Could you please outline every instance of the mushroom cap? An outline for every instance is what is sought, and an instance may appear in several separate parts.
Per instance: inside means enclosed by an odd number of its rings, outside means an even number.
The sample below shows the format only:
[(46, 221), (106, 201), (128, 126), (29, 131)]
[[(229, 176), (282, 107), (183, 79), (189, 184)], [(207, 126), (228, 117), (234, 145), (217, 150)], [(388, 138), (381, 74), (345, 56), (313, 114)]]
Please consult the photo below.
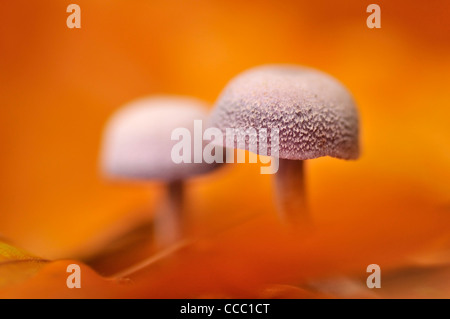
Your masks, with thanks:
[(104, 132), (101, 156), (101, 169), (106, 176), (114, 178), (171, 181), (183, 179), (208, 172), (218, 167), (218, 163), (193, 163), (194, 151), (191, 142), (191, 163), (174, 163), (171, 157), (172, 147), (180, 141), (171, 140), (172, 131), (177, 128), (187, 128), (190, 132), (192, 142), (194, 137), (194, 120), (202, 120), (204, 124), (208, 115), (208, 110), (205, 103), (196, 99), (183, 97), (165, 96), (158, 96), (139, 99), (128, 104), (115, 113), (109, 121)]
[[(359, 115), (354, 101), (348, 90), (334, 78), (320, 71), (309, 68), (289, 65), (269, 65), (254, 68), (244, 72), (232, 79), (218, 98), (210, 118), (210, 125), (219, 128), (226, 135), (226, 128), (236, 128), (245, 130), (266, 128), (270, 134), (270, 129), (279, 129), (279, 135), (278, 156), (283, 159), (300, 160), (312, 159), (323, 156), (328, 156), (345, 159), (356, 159), (359, 155)], [(247, 142), (259, 144), (257, 136), (244, 137)], [(268, 155), (274, 154), (274, 145), (267, 144)], [(239, 138), (234, 144), (234, 148), (243, 148), (238, 146)], [(249, 150), (248, 143), (244, 149)]]

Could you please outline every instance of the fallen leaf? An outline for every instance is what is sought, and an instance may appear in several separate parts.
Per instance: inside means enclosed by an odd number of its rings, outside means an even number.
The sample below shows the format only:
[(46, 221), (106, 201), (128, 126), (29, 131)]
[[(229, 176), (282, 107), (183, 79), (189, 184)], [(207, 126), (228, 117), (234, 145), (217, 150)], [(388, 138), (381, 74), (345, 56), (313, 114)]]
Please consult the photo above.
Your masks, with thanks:
[(48, 261), (32, 255), (3, 241), (0, 241), (0, 288), (12, 284), (21, 282), (29, 278), (38, 272)]

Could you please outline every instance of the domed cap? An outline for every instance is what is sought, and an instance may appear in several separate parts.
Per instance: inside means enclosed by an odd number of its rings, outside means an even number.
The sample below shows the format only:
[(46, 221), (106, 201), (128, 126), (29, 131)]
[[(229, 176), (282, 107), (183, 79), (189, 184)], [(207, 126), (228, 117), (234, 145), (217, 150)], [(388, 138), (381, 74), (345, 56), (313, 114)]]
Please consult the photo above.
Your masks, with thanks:
[[(227, 128), (235, 128), (246, 130), (253, 128), (257, 130), (262, 128), (273, 129), (279, 129), (279, 145), (278, 150), (280, 158), (295, 160), (302, 160), (311, 159), (323, 156), (329, 156), (345, 159), (356, 159), (359, 155), (359, 126), (358, 113), (353, 98), (345, 87), (332, 77), (322, 72), (308, 68), (286, 65), (269, 65), (251, 69), (237, 76), (229, 83), (220, 96), (211, 115), (210, 125), (219, 128), (225, 134)], [(253, 135), (248, 140), (253, 141), (257, 140)], [(268, 148), (270, 153), (271, 144)]]
[(104, 134), (101, 161), (102, 169), (106, 176), (129, 179), (153, 179), (167, 181), (183, 179), (207, 172), (217, 167), (217, 163), (209, 164), (204, 162), (200, 163), (194, 163), (194, 152), (191, 148), (191, 163), (183, 163), (176, 164), (171, 157), (172, 147), (180, 141), (171, 141), (172, 131), (177, 128), (185, 128), (189, 130), (193, 141), (194, 136), (194, 120), (206, 121), (208, 114), (208, 110), (203, 102), (192, 98), (165, 96), (156, 96), (137, 100), (125, 106), (113, 115), (106, 128)]

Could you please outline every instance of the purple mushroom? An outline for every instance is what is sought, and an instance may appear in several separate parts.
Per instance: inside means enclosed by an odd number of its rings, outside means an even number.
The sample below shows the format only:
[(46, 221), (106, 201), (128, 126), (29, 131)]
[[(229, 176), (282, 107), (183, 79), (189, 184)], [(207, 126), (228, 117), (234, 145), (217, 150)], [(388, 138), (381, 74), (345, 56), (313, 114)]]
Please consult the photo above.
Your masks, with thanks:
[(257, 143), (256, 153), (261, 154), (261, 143), (258, 136), (251, 136), (263, 129), (274, 132), (278, 129), (279, 139), (268, 140), (267, 153), (262, 154), (279, 157), (279, 168), (275, 175), (275, 191), (280, 210), (281, 217), (292, 224), (304, 224), (309, 218), (306, 207), (304, 177), (304, 160), (327, 156), (343, 159), (356, 159), (359, 155), (359, 115), (354, 101), (348, 90), (334, 78), (320, 71), (304, 67), (289, 65), (269, 65), (254, 68), (242, 73), (230, 81), (218, 99), (210, 118), (210, 125), (219, 128), (225, 136), (227, 128), (239, 129), (247, 132), (254, 128), (253, 133), (246, 137), (246, 143), (240, 147), (235, 143), (234, 148), (240, 148), (252, 151), (251, 144)]
[(101, 168), (105, 176), (112, 179), (118, 179), (142, 181), (159, 181), (165, 183), (167, 190), (167, 198), (162, 210), (158, 212), (155, 218), (155, 232), (156, 240), (159, 244), (165, 246), (185, 236), (185, 225), (183, 209), (184, 183), (186, 179), (209, 172), (218, 167), (217, 163), (209, 164), (203, 161), (199, 163), (194, 162), (194, 151), (190, 153), (191, 162), (176, 163), (173, 159), (172, 154), (173, 148), (177, 141), (172, 139), (172, 134), (175, 129), (183, 129), (194, 135), (194, 120), (205, 121), (208, 115), (208, 110), (205, 103), (192, 98), (168, 96), (157, 96), (136, 100), (126, 105), (113, 115), (108, 123), (104, 133), (101, 160)]

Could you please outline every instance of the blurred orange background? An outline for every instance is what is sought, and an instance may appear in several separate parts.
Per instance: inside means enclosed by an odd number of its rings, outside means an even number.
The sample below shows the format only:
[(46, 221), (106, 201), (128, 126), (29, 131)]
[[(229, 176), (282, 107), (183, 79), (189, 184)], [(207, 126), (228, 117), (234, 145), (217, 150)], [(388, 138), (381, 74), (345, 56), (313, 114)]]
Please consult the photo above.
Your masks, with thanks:
[[(17, 0), (0, 3), (0, 234), (36, 255), (49, 259), (74, 258), (100, 233), (144, 207), (153, 207), (161, 195), (161, 185), (124, 185), (105, 182), (98, 173), (98, 158), (102, 132), (108, 117), (124, 103), (141, 96), (163, 93), (191, 95), (213, 103), (226, 83), (239, 72), (257, 65), (269, 63), (292, 63), (315, 67), (331, 74), (344, 83), (354, 95), (360, 109), (363, 153), (360, 161), (350, 162), (327, 158), (308, 161), (308, 190), (313, 218), (319, 227), (329, 227), (335, 235), (357, 240), (359, 234), (366, 239), (361, 245), (371, 244), (386, 263), (400, 251), (436, 247), (450, 251), (450, 93), (450, 2), (444, 0), (424, 2), (376, 0), (381, 8), (381, 29), (369, 29), (366, 24), (368, 1), (212, 1), (206, 0), (124, 1), (76, 0), (81, 9), (81, 29), (68, 29), (66, 8), (71, 2), (58, 0), (35, 2)], [(270, 176), (260, 175), (254, 165), (236, 165), (191, 182), (188, 192), (191, 208), (203, 224), (231, 222), (253, 214), (275, 214), (272, 201)], [(352, 255), (342, 257), (343, 263), (352, 261)], [(365, 259), (360, 263), (366, 265), (377, 261)]]

